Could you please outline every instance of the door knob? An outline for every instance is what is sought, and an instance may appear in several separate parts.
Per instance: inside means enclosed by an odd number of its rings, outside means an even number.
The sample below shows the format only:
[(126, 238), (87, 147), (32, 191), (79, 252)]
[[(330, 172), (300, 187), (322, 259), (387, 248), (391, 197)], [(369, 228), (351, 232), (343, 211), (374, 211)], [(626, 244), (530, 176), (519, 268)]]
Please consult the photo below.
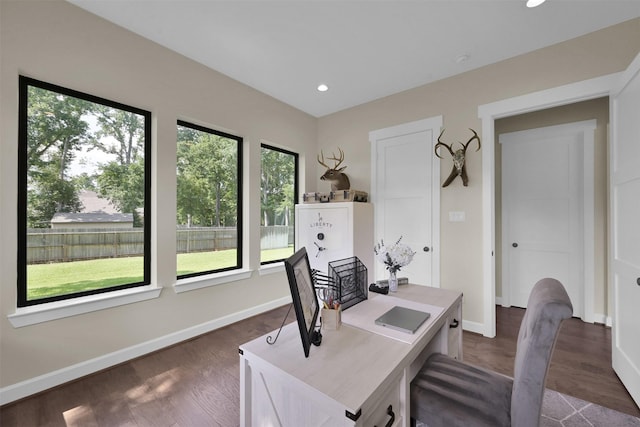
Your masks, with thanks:
[(518, 243), (514, 242), (513, 244), (512, 242), (512, 246), (515, 248), (519, 247), (518, 246)]
[(425, 252), (429, 252), (430, 250), (431, 249), (427, 246), (425, 246), (424, 248), (423, 246), (423, 251)]

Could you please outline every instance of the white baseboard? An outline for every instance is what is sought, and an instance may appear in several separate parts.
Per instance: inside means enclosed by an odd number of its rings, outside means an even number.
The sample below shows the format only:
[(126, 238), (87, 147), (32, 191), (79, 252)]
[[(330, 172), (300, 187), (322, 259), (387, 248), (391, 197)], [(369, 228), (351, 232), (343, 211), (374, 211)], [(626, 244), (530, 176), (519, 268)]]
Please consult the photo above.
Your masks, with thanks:
[(484, 324), (482, 323), (474, 322), (466, 320), (462, 321), (463, 330), (480, 334), (484, 334)]
[[(594, 313), (593, 316), (593, 323), (596, 323), (603, 324), (606, 326), (611, 327), (612, 325), (612, 318), (603, 314)], [(496, 297), (495, 300), (495, 304), (498, 305), (505, 307), (509, 307), (504, 305), (503, 306), (502, 297)]]
[(612, 318), (603, 314), (594, 313), (594, 323), (604, 324), (606, 326), (611, 327), (612, 325)]
[(290, 297), (284, 297), (279, 299), (226, 316), (152, 340), (121, 350), (27, 380), (0, 389), (0, 406), (82, 377), (108, 368), (127, 361), (215, 330), (230, 324), (270, 310), (292, 302)]

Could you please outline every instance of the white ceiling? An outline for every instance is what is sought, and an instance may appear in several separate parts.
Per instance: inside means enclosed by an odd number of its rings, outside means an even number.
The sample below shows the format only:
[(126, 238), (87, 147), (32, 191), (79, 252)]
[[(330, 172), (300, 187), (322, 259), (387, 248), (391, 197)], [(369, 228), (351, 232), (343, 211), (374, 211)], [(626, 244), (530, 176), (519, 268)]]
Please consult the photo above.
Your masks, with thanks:
[[(547, 46), (640, 16), (640, 0), (549, 0), (538, 8), (527, 9), (524, 0), (353, 0), (349, 1), (327, 0), (252, 1), (190, 0), (68, 0), (74, 4), (312, 115), (318, 117)], [(315, 89), (322, 82), (331, 88), (322, 94)], [(469, 59), (460, 62), (462, 55)]]

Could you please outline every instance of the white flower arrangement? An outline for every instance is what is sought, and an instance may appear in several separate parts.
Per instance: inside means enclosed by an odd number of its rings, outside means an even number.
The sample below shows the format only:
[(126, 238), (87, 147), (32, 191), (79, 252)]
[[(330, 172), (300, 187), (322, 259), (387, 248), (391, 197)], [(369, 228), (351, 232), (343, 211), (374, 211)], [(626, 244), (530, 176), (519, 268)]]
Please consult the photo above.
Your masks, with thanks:
[(385, 245), (383, 240), (376, 244), (374, 248), (374, 252), (378, 260), (386, 265), (386, 269), (390, 271), (390, 273), (395, 273), (411, 262), (415, 254), (415, 253), (407, 244), (400, 243), (402, 235), (394, 244), (388, 247)]

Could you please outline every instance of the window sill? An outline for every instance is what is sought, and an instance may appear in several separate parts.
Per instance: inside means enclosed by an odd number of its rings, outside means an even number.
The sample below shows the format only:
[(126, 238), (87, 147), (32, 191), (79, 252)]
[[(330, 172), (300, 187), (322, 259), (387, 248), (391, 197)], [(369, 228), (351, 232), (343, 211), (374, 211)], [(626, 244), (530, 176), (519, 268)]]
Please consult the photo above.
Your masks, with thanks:
[(180, 293), (218, 285), (240, 280), (251, 278), (252, 271), (244, 269), (242, 270), (237, 270), (194, 277), (178, 280), (174, 287), (175, 293)]
[(285, 271), (284, 264), (284, 262), (276, 262), (278, 263), (273, 263), (262, 265), (260, 266), (259, 273), (262, 277), (262, 275), (266, 275), (278, 273)]
[(14, 328), (22, 327), (100, 310), (156, 298), (158, 298), (163, 288), (149, 285), (150, 286), (139, 287), (83, 297), (26, 307), (17, 308), (14, 314), (7, 315)]

